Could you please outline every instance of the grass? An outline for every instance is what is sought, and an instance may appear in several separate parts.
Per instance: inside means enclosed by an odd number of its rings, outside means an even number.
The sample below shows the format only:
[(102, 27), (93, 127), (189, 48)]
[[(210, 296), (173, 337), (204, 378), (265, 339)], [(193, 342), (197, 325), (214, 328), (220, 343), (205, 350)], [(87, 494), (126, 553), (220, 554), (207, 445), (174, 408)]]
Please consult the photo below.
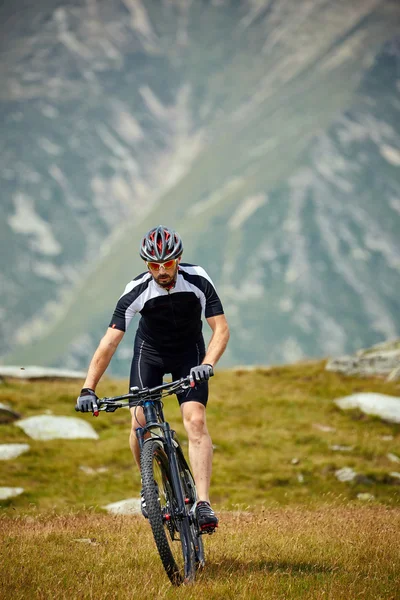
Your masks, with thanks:
[(221, 527), (217, 534), (206, 540), (207, 564), (194, 585), (173, 589), (163, 572), (146, 522), (140, 517), (99, 515), (94, 512), (45, 516), (32, 512), (15, 519), (0, 519), (0, 530), (4, 542), (0, 551), (2, 567), (0, 574), (1, 597), (14, 600), (31, 599), (129, 599), (142, 597), (144, 587), (146, 597), (192, 600), (213, 599), (306, 598), (334, 600), (396, 598), (398, 593), (400, 558), (397, 551), (400, 516), (398, 511), (381, 507), (324, 507), (314, 511), (299, 508), (271, 509), (252, 514), (244, 512), (221, 512)]
[[(31, 441), (15, 424), (0, 424), (2, 443), (29, 442), (30, 451), (11, 461), (1, 461), (1, 486), (24, 487), (24, 494), (0, 503), (0, 534), (4, 542), (0, 551), (0, 598), (97, 598), (133, 598), (144, 592), (155, 598), (348, 598), (396, 598), (399, 585), (400, 485), (389, 473), (400, 470), (387, 456), (388, 452), (400, 456), (400, 426), (362, 415), (359, 411), (341, 412), (332, 400), (362, 390), (399, 396), (400, 383), (350, 377), (325, 371), (323, 361), (272, 368), (218, 372), (211, 384), (211, 396), (207, 411), (209, 428), (215, 445), (212, 487), (212, 502), (222, 518), (218, 533), (206, 539), (207, 565), (194, 586), (173, 590), (163, 572), (147, 523), (141, 517), (111, 516), (101, 508), (106, 504), (139, 495), (140, 479), (132, 461), (128, 445), (130, 422), (127, 410), (102, 415), (97, 419), (73, 411), (79, 384), (69, 381), (26, 382), (6, 379), (0, 386), (0, 400), (26, 417), (50, 412), (89, 420), (100, 436), (98, 440)], [(165, 413), (185, 445), (185, 437), (177, 405), (173, 398), (166, 405)], [(126, 381), (104, 379), (98, 391), (103, 396), (126, 391)], [(334, 471), (345, 466), (352, 467), (360, 476), (353, 483), (338, 482)], [(374, 497), (369, 501), (360, 501), (357, 494), (366, 492)], [(334, 445), (353, 447), (351, 451), (330, 449)], [(80, 467), (90, 467), (96, 471), (89, 475)]]

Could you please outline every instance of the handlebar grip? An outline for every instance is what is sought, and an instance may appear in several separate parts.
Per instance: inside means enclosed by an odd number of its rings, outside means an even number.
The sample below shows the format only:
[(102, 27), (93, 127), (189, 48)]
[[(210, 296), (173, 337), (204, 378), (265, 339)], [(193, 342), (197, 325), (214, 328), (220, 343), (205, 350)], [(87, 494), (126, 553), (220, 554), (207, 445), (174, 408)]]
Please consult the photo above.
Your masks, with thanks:
[(93, 409), (92, 407), (93, 416), (98, 417), (99, 415), (99, 409), (97, 404), (94, 400), (93, 403)]

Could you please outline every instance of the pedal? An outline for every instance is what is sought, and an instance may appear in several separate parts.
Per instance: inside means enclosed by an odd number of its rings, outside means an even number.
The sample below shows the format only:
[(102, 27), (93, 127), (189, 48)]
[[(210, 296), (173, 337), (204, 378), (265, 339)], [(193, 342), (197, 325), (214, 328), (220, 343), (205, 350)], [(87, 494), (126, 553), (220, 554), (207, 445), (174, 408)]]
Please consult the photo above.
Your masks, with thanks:
[(206, 534), (210, 535), (213, 534), (218, 527), (218, 524), (213, 524), (209, 525), (205, 525), (200, 528), (199, 534), (202, 535)]

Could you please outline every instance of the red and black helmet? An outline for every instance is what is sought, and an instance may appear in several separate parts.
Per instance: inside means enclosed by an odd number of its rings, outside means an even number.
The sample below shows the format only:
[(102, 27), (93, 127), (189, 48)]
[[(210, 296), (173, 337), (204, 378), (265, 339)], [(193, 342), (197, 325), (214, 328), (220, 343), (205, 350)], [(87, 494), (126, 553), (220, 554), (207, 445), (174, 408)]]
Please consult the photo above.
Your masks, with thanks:
[(140, 255), (143, 260), (148, 261), (162, 262), (178, 258), (183, 253), (183, 246), (182, 241), (178, 233), (166, 227), (160, 225), (152, 229), (143, 237), (140, 246)]

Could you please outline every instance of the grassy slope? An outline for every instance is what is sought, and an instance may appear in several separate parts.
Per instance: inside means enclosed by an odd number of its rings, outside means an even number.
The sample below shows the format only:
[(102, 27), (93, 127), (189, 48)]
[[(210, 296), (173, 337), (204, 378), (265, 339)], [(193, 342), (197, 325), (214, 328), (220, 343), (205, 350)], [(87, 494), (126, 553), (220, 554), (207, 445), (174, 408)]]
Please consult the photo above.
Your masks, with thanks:
[[(208, 409), (208, 423), (215, 447), (212, 489), (212, 499), (219, 508), (242, 508), (258, 509), (264, 506), (298, 505), (317, 506), (323, 503), (359, 502), (357, 492), (368, 492), (374, 494), (376, 503), (394, 506), (399, 504), (400, 481), (390, 477), (389, 473), (400, 469), (386, 457), (389, 452), (400, 455), (400, 426), (388, 424), (355, 412), (342, 414), (333, 403), (334, 398), (361, 391), (374, 391), (399, 396), (399, 382), (386, 383), (378, 379), (346, 378), (338, 374), (326, 372), (322, 361), (268, 369), (219, 371), (211, 383), (211, 398)], [(89, 506), (97, 507), (139, 494), (140, 477), (133, 466), (128, 444), (130, 420), (126, 409), (113, 414), (102, 413), (98, 419), (83, 415), (78, 417), (89, 421), (99, 433), (99, 440), (70, 440), (36, 441), (29, 439), (21, 429), (12, 424), (0, 424), (2, 442), (29, 442), (31, 450), (14, 460), (1, 462), (1, 485), (23, 487), (24, 494), (1, 503), (6, 515), (24, 514), (32, 505), (41, 511), (54, 510), (61, 512)], [(77, 416), (73, 408), (80, 382), (29, 382), (10, 380), (0, 385), (0, 401), (10, 405), (25, 417), (41, 414), (48, 409), (56, 415)], [(356, 483), (339, 483), (333, 471), (345, 466), (353, 467), (355, 471), (368, 477), (368, 481)], [(166, 407), (167, 418), (177, 430), (185, 445), (185, 437), (175, 399), (171, 397)], [(102, 395), (126, 392), (126, 382), (104, 379), (98, 391)], [(107, 471), (91, 475), (85, 474), (79, 466), (106, 467)], [(354, 447), (352, 451), (334, 451), (329, 448), (334, 444)], [(333, 426), (336, 432), (324, 432), (317, 428), (318, 424)]]
[(397, 551), (400, 513), (377, 506), (373, 507), (332, 509), (326, 507), (312, 512), (302, 509), (271, 510), (255, 515), (240, 513), (221, 514), (221, 526), (217, 534), (205, 540), (207, 560), (206, 568), (197, 579), (195, 585), (172, 588), (162, 568), (147, 523), (140, 517), (101, 516), (88, 513), (63, 516), (45, 516), (31, 514), (16, 520), (0, 520), (0, 534), (4, 541), (0, 548), (0, 596), (5, 599), (98, 600), (125, 600), (143, 597), (144, 588), (146, 597), (190, 600), (285, 599), (373, 600), (398, 598), (400, 558)]
[[(147, 522), (140, 516), (113, 516), (102, 512), (99, 506), (139, 494), (139, 480), (128, 449), (129, 415), (124, 409), (113, 415), (102, 414), (97, 420), (84, 415), (99, 432), (100, 440), (59, 440), (37, 443), (12, 424), (1, 424), (2, 442), (30, 442), (31, 451), (14, 460), (2, 462), (1, 485), (25, 487), (25, 494), (1, 503), (0, 536), (4, 542), (0, 545), (0, 597), (9, 599), (128, 599), (141, 596), (146, 585), (146, 596), (189, 600), (278, 598), (347, 600), (360, 597), (366, 600), (396, 599), (399, 582), (400, 558), (397, 550), (400, 527), (399, 488), (387, 476), (396, 467), (385, 457), (389, 451), (400, 456), (400, 428), (356, 413), (342, 413), (332, 404), (332, 398), (363, 390), (399, 395), (400, 383), (386, 383), (377, 379), (363, 380), (326, 372), (322, 362), (267, 369), (218, 372), (212, 383), (212, 397), (208, 410), (209, 425), (215, 446), (212, 498), (221, 518), (218, 534), (206, 539), (207, 566), (192, 587), (173, 589), (164, 573)], [(54, 414), (76, 416), (73, 409), (78, 383), (5, 381), (0, 387), (0, 402), (7, 403), (27, 417), (51, 409)], [(347, 464), (370, 477), (371, 484), (338, 483), (332, 471)], [(126, 382), (104, 379), (99, 393), (110, 394), (125, 391)], [(173, 398), (165, 411), (184, 439), (177, 405)], [(105, 474), (85, 475), (78, 466), (107, 467)], [(351, 453), (337, 453), (328, 448), (333, 443), (355, 446)], [(366, 503), (356, 499), (356, 493), (364, 491), (374, 494), (376, 499)], [(331, 425), (337, 432), (322, 432), (314, 424)], [(297, 481), (301, 472), (305, 483)]]

